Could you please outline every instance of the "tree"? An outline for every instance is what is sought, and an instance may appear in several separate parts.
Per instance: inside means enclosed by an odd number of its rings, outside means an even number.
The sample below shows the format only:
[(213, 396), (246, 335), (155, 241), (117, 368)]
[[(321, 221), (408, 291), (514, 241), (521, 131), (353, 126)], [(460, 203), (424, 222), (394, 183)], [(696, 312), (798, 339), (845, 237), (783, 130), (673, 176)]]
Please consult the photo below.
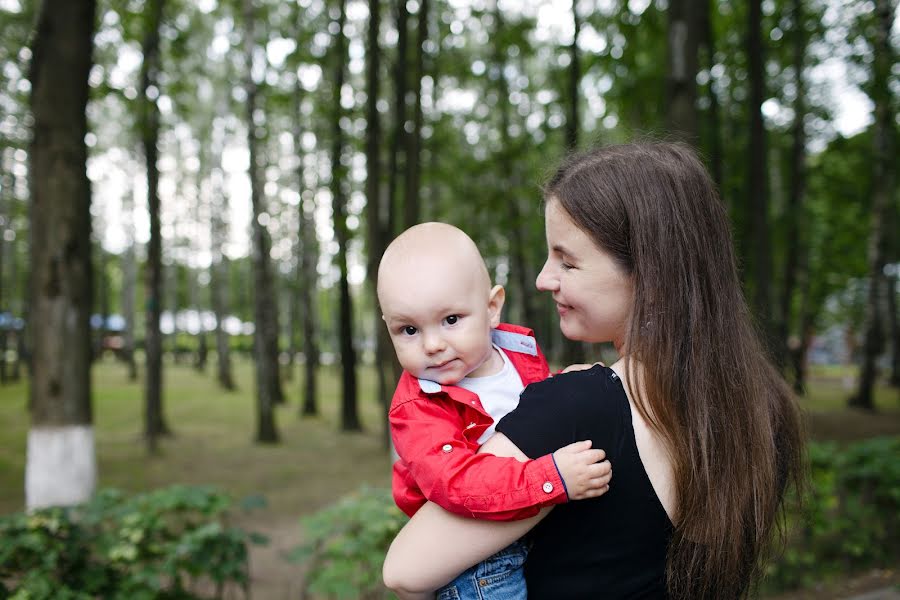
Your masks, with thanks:
[(422, 96), (422, 80), (424, 73), (424, 64), (425, 44), (428, 34), (428, 20), (429, 0), (420, 0), (418, 12), (413, 84), (413, 115), (412, 130), (406, 133), (406, 172), (404, 202), (404, 230), (418, 223), (421, 210), (419, 193), (420, 189), (422, 130), (423, 123)]
[(784, 274), (778, 321), (778, 334), (776, 340), (775, 356), (780, 366), (784, 366), (791, 350), (788, 341), (793, 321), (793, 303), (800, 260), (800, 221), (806, 189), (806, 144), (805, 121), (807, 114), (804, 69), (807, 40), (803, 7), (803, 0), (793, 0), (792, 9), (793, 37), (793, 63), (795, 92), (794, 107), (794, 119), (791, 133), (790, 184), (786, 209), (787, 226), (786, 237), (786, 254), (784, 264)]
[(873, 391), (877, 373), (876, 360), (884, 347), (885, 337), (881, 303), (889, 281), (885, 275), (888, 233), (886, 225), (889, 220), (891, 205), (896, 193), (893, 186), (895, 161), (893, 136), (894, 128), (894, 113), (891, 102), (890, 79), (892, 67), (896, 64), (890, 36), (895, 12), (892, 0), (877, 0), (876, 4), (873, 43), (873, 68), (870, 94), (875, 104), (874, 117), (872, 180), (872, 206), (867, 253), (869, 266), (869, 285), (866, 306), (862, 363), (857, 392), (849, 400), (849, 405), (874, 411)]
[[(304, 372), (300, 411), (301, 416), (314, 416), (318, 414), (318, 370), (320, 359), (319, 353), (317, 318), (317, 265), (319, 258), (319, 246), (315, 228), (314, 195), (308, 194), (306, 186), (302, 137), (305, 131), (302, 104), (305, 94), (300, 79), (296, 78), (294, 84), (293, 104), (293, 139), (297, 163), (296, 171), (297, 189), (299, 200), (297, 210), (298, 223), (295, 247), (296, 262), (297, 301), (300, 314), (304, 360)], [(301, 17), (300, 8), (298, 7), (295, 21), (300, 31)], [(301, 45), (298, 39), (297, 51), (299, 55)]]
[(668, 9), (668, 75), (667, 79), (668, 93), (668, 109), (667, 120), (670, 131), (686, 141), (696, 144), (699, 139), (698, 121), (696, 106), (696, 84), (700, 35), (699, 30), (700, 20), (698, 14), (701, 2), (693, 0), (671, 0)]
[(258, 84), (254, 77), (254, 61), (256, 53), (255, 26), (256, 18), (254, 0), (244, 0), (245, 50), (245, 78), (247, 143), (249, 152), (249, 165), (248, 169), (252, 210), (254, 299), (254, 318), (255, 322), (254, 351), (256, 366), (257, 412), (257, 427), (256, 442), (277, 443), (279, 439), (274, 417), (274, 406), (283, 400), (280, 381), (278, 355), (278, 324), (273, 281), (271, 272), (270, 251), (271, 244), (266, 226), (268, 219), (262, 195), (257, 134), (257, 119), (262, 119), (258, 114), (257, 102)]
[(749, 169), (747, 173), (747, 205), (750, 241), (754, 249), (751, 262), (752, 272), (754, 312), (768, 343), (772, 341), (772, 326), (769, 318), (771, 305), (771, 256), (769, 226), (768, 175), (766, 156), (766, 135), (762, 112), (762, 106), (765, 90), (765, 83), (762, 35), (762, 17), (761, 0), (750, 0), (749, 5), (747, 27), (747, 53), (749, 64), (749, 82), (750, 88), (748, 109), (750, 117)]
[(33, 357), (29, 401), (32, 422), (28, 440), (25, 486), (27, 507), (77, 504), (90, 498), (97, 479), (91, 404), (89, 315), (92, 295), (90, 184), (86, 174), (88, 77), (91, 68), (95, 11), (94, 1), (48, 0), (42, 4), (32, 48), (31, 83), (31, 109), (33, 117), (33, 136), (30, 149), (31, 290), (30, 295)]
[(164, 416), (162, 393), (162, 339), (160, 329), (163, 291), (162, 276), (162, 246), (160, 220), (159, 173), (157, 164), (160, 121), (159, 108), (156, 101), (159, 95), (160, 33), (165, 0), (151, 0), (149, 9), (145, 15), (145, 27), (142, 47), (143, 57), (141, 69), (141, 93), (140, 97), (141, 115), (140, 125), (147, 177), (150, 229), (145, 276), (145, 352), (146, 356), (145, 399), (145, 417), (144, 430), (149, 453), (157, 452), (157, 440), (160, 435), (171, 434)]
[(358, 431), (362, 429), (358, 414), (357, 401), (356, 356), (353, 341), (353, 310), (348, 278), (347, 250), (349, 239), (349, 233), (347, 225), (345, 190), (347, 169), (343, 161), (344, 141), (341, 121), (343, 117), (341, 93), (344, 85), (346, 62), (346, 37), (344, 31), (346, 20), (346, 0), (339, 0), (339, 10), (334, 37), (334, 74), (332, 98), (334, 110), (332, 126), (331, 177), (332, 210), (335, 234), (338, 245), (337, 259), (339, 270), (339, 336), (342, 376), (341, 429), (345, 431)]
[[(374, 287), (380, 259), (386, 246), (389, 233), (387, 226), (390, 206), (386, 205), (381, 183), (382, 167), (380, 144), (381, 140), (381, 122), (378, 112), (379, 82), (381, 55), (379, 43), (381, 0), (369, 0), (369, 13), (366, 54), (366, 130), (365, 137), (366, 171), (367, 265), (368, 280)], [(392, 347), (382, 320), (380, 308), (376, 300), (372, 316), (374, 324), (375, 342), (375, 361), (377, 381), (377, 400), (383, 411), (386, 424), (394, 379), (388, 376), (394, 372), (390, 367), (393, 354)], [(385, 446), (390, 445), (389, 428), (385, 426)]]

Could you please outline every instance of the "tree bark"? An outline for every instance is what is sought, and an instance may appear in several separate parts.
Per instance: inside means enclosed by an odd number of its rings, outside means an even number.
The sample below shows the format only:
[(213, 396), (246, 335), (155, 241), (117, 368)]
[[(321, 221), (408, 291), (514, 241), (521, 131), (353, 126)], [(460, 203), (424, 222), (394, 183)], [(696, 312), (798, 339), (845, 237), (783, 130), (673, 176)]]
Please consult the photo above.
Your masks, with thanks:
[(126, 232), (127, 245), (122, 257), (122, 294), (121, 303), (125, 326), (123, 333), (123, 339), (122, 356), (127, 365), (129, 381), (137, 381), (138, 374), (135, 358), (135, 299), (137, 275), (137, 265), (135, 249), (135, 239), (133, 217), (133, 189), (129, 186), (123, 195), (122, 201), (124, 218), (122, 225)]
[(768, 196), (765, 130), (761, 108), (765, 90), (763, 48), (761, 32), (762, 21), (761, 0), (750, 0), (748, 14), (747, 45), (750, 91), (749, 96), (750, 134), (747, 207), (750, 230), (749, 242), (753, 245), (751, 266), (753, 283), (755, 316), (764, 335), (767, 348), (771, 348), (772, 338), (772, 324), (769, 317), (771, 310), (771, 261), (768, 210)]
[(793, 5), (794, 40), (793, 49), (793, 57), (796, 92), (794, 107), (795, 112), (792, 134), (790, 187), (786, 211), (787, 222), (785, 267), (778, 322), (778, 334), (776, 338), (776, 359), (779, 366), (783, 368), (791, 351), (788, 344), (793, 318), (792, 304), (796, 286), (801, 240), (800, 220), (803, 209), (806, 187), (806, 138), (804, 124), (806, 113), (804, 69), (807, 42), (804, 25), (803, 0), (794, 0)]
[(392, 237), (397, 234), (395, 220), (397, 215), (403, 214), (400, 210), (401, 205), (397, 192), (401, 166), (401, 157), (404, 148), (403, 141), (405, 135), (406, 115), (407, 76), (408, 60), (408, 11), (406, 5), (406, 0), (395, 0), (395, 24), (398, 34), (394, 75), (395, 94), (394, 105), (394, 119), (392, 135), (390, 143), (388, 175), (388, 202), (390, 207), (386, 216), (388, 220), (387, 226), (388, 236)]
[[(380, 155), (381, 123), (377, 108), (381, 54), (378, 42), (380, 27), (380, 0), (369, 0), (369, 15), (366, 56), (367, 60), (366, 81), (367, 96), (366, 109), (366, 134), (365, 141), (367, 172), (366, 177), (366, 211), (368, 246), (367, 268), (368, 280), (372, 286), (374, 296), (378, 267), (387, 242), (387, 214), (390, 210), (381, 191), (382, 164)], [(387, 417), (395, 379), (389, 377), (393, 372), (390, 366), (393, 356), (393, 350), (381, 317), (381, 311), (376, 298), (372, 315), (374, 323), (375, 343), (375, 364), (377, 381), (376, 397), (383, 414), (384, 432), (383, 442), (386, 448), (390, 448), (390, 438)]]
[[(6, 167), (6, 153), (0, 150), (0, 310), (7, 310), (11, 318), (15, 317), (11, 309), (11, 303), (5, 300), (7, 292), (5, 285), (6, 281), (6, 249), (7, 243), (5, 238), (6, 230), (10, 228), (11, 214), (11, 208), (13, 204), (13, 198), (11, 193), (13, 177)], [(6, 356), (8, 342), (8, 333), (12, 325), (11, 321), (9, 324), (0, 328), (0, 385), (8, 383), (8, 376)]]
[(275, 422), (274, 407), (282, 398), (280, 383), (277, 339), (278, 335), (277, 310), (271, 271), (269, 234), (264, 223), (267, 219), (261, 187), (258, 159), (258, 144), (255, 119), (257, 110), (257, 85), (253, 77), (253, 61), (256, 47), (255, 36), (255, 8), (253, 0), (244, 0), (245, 42), (246, 71), (245, 76), (247, 141), (249, 153), (249, 174), (251, 193), (253, 241), (254, 313), (255, 324), (254, 341), (254, 353), (256, 369), (257, 407), (257, 426), (256, 441), (262, 443), (278, 443), (279, 437)]
[(886, 263), (888, 230), (885, 226), (889, 219), (890, 204), (895, 191), (893, 185), (894, 175), (893, 164), (896, 159), (892, 137), (894, 119), (889, 82), (893, 59), (890, 37), (894, 11), (890, 0), (877, 0), (875, 14), (877, 23), (873, 52), (874, 57), (872, 89), (871, 95), (875, 105), (872, 201), (868, 255), (870, 281), (866, 306), (862, 363), (857, 392), (848, 401), (849, 405), (868, 410), (874, 410), (874, 388), (877, 376), (876, 360), (884, 348), (885, 338), (881, 304), (887, 285), (884, 269)]
[(157, 164), (160, 117), (156, 99), (159, 93), (158, 82), (160, 58), (160, 28), (162, 20), (164, 0), (151, 0), (146, 14), (145, 35), (142, 46), (143, 58), (141, 69), (141, 131), (147, 176), (150, 231), (145, 279), (145, 347), (146, 359), (144, 432), (149, 453), (156, 454), (158, 436), (171, 433), (164, 416), (162, 392), (162, 341), (159, 322), (162, 309), (163, 286), (162, 277), (160, 210), (160, 200), (158, 191), (159, 175)]
[(32, 49), (30, 106), (33, 119), (29, 176), (31, 201), (29, 206), (31, 271), (30, 282), (31, 331), (33, 352), (29, 396), (31, 423), (28, 439), (25, 481), (26, 504), (29, 509), (54, 505), (72, 505), (88, 500), (96, 484), (96, 460), (92, 422), (90, 371), (91, 356), (89, 318), (92, 304), (90, 185), (86, 172), (87, 149), (84, 140), (87, 130), (88, 75), (92, 64), (93, 35), (96, 9), (94, 1), (46, 0), (41, 6)]
[[(572, 15), (574, 27), (573, 39), (570, 48), (570, 59), (568, 85), (568, 116), (566, 120), (565, 141), (567, 149), (571, 152), (576, 150), (578, 145), (580, 121), (579, 116), (579, 89), (581, 77), (580, 52), (578, 46), (578, 41), (581, 25), (581, 20), (577, 10), (577, 0), (573, 0), (572, 7)], [(566, 364), (585, 363), (585, 352), (584, 345), (580, 342), (571, 340), (562, 335), (562, 352), (561, 361)]]
[(429, 0), (420, 0), (417, 24), (417, 34), (415, 54), (414, 72), (413, 129), (406, 136), (406, 175), (404, 199), (404, 230), (418, 223), (420, 218), (420, 191), (421, 157), (423, 114), (421, 98), (422, 80), (424, 73), (424, 45), (427, 39), (428, 31), (428, 20)]
[(667, 117), (669, 130), (680, 139), (695, 145), (699, 140), (699, 134), (696, 101), (696, 80), (698, 68), (699, 30), (700, 18), (698, 14), (700, 8), (695, 0), (670, 0), (668, 10), (668, 76), (667, 81), (668, 95), (668, 112)]
[(356, 357), (353, 342), (353, 310), (348, 278), (347, 252), (349, 239), (349, 232), (347, 227), (345, 183), (347, 170), (342, 161), (344, 141), (342, 128), (340, 122), (344, 112), (341, 105), (341, 91), (344, 83), (346, 60), (346, 38), (343, 31), (346, 20), (346, 0), (339, 0), (339, 13), (334, 41), (335, 65), (333, 100), (335, 111), (332, 127), (331, 177), (334, 229), (338, 245), (337, 261), (340, 273), (339, 284), (339, 336), (342, 376), (341, 431), (358, 431), (362, 429), (358, 414), (357, 401)]
[(723, 165), (721, 141), (719, 102), (718, 95), (715, 88), (715, 82), (712, 76), (712, 69), (715, 64), (715, 54), (716, 42), (712, 24), (713, 9), (719, 5), (713, 0), (708, 0), (699, 6), (700, 12), (699, 18), (700, 22), (700, 28), (703, 38), (703, 44), (707, 53), (707, 67), (711, 73), (708, 86), (709, 114), (709, 131), (708, 135), (709, 159), (709, 165), (712, 177), (720, 194), (723, 187)]
[(299, 319), (301, 324), (302, 342), (302, 349), (304, 356), (304, 374), (301, 393), (300, 415), (305, 417), (318, 415), (318, 369), (320, 360), (317, 336), (317, 265), (319, 258), (319, 248), (314, 219), (314, 197), (310, 198), (311, 207), (308, 211), (304, 197), (306, 189), (301, 139), (304, 131), (304, 126), (301, 106), (303, 95), (302, 87), (298, 79), (295, 84), (294, 103), (294, 142), (298, 161), (297, 166), (297, 189), (300, 199), (298, 206), (298, 237), (296, 246), (298, 250), (297, 276)]

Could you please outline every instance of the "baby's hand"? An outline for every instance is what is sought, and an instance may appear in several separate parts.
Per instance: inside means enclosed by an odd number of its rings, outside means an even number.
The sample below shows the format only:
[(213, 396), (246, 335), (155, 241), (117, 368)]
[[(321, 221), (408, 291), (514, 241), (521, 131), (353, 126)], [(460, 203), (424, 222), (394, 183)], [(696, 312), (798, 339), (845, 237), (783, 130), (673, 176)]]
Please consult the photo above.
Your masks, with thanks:
[(592, 364), (579, 363), (570, 365), (563, 369), (561, 373), (567, 373), (571, 371), (575, 371), (586, 370), (591, 368), (596, 365), (607, 366), (601, 362), (596, 362)]
[(553, 455), (557, 467), (565, 484), (569, 500), (577, 500), (601, 496), (609, 489), (609, 485), (612, 475), (612, 468), (610, 463), (606, 458), (605, 451), (601, 449), (592, 449), (590, 439), (573, 443), (557, 450)]

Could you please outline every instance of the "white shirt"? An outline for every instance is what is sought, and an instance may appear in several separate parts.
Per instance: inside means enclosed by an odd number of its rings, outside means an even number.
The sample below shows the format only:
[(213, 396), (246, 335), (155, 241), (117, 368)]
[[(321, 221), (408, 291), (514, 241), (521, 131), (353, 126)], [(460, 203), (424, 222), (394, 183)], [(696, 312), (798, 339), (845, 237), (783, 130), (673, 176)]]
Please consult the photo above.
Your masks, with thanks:
[(493, 423), (477, 440), (479, 445), (483, 444), (490, 437), (494, 434), (496, 424), (500, 419), (518, 406), (519, 398), (524, 386), (519, 375), (502, 349), (494, 345), (494, 347), (500, 354), (503, 359), (503, 367), (498, 373), (481, 377), (467, 377), (458, 382), (458, 385), (476, 394), (479, 398), (484, 409), (493, 418)]

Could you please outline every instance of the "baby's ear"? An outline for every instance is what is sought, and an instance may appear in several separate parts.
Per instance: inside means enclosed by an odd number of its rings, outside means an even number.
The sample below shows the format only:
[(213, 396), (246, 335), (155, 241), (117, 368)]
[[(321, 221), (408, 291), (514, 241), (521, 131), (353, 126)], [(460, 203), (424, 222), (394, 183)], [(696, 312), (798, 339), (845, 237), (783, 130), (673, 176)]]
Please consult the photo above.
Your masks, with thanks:
[(501, 312), (505, 301), (505, 289), (500, 285), (496, 285), (491, 289), (488, 301), (488, 310), (491, 327), (495, 328), (499, 325)]

